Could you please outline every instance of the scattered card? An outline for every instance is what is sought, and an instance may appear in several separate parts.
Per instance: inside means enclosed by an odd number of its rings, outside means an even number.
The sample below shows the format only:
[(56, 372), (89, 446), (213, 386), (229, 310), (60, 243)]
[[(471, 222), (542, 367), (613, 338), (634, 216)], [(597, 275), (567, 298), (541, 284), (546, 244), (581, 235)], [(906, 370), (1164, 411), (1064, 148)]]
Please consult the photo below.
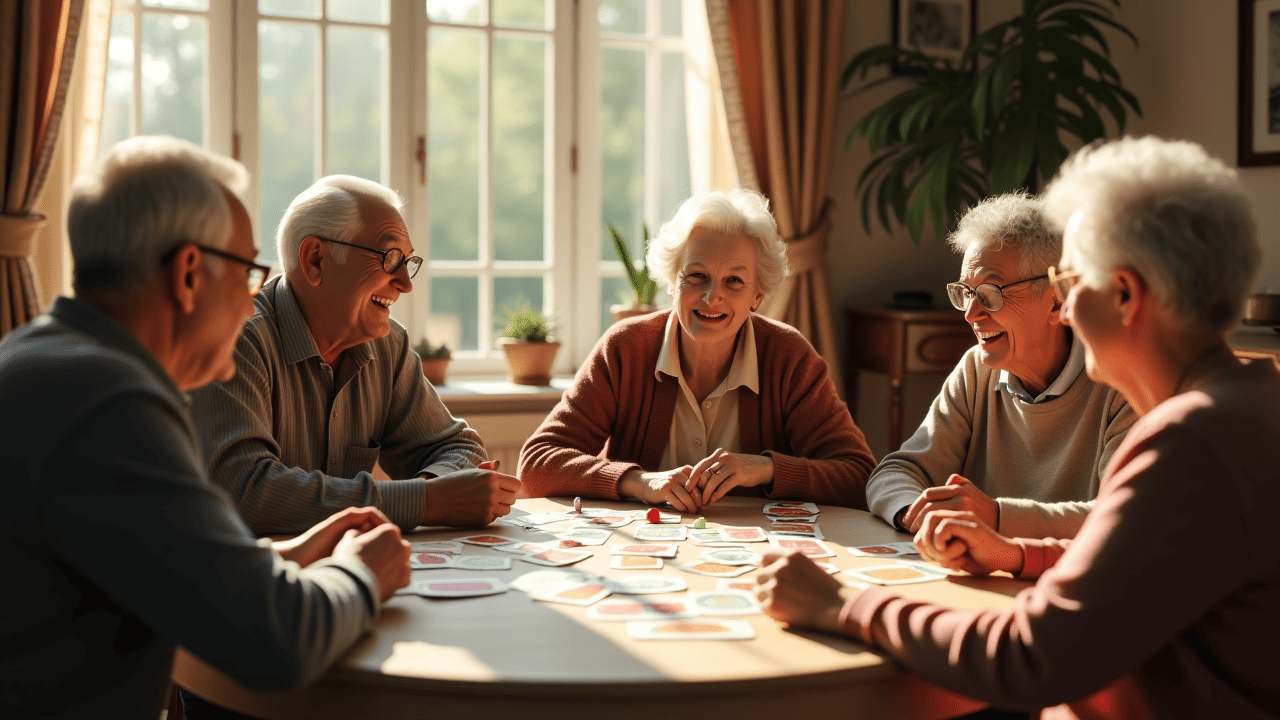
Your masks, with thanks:
[(856, 556), (867, 557), (898, 557), (906, 555), (915, 555), (919, 554), (912, 542), (903, 541), (859, 546), (846, 546), (847, 551)]
[(610, 555), (643, 555), (666, 558), (675, 558), (679, 547), (675, 544), (659, 543), (631, 544), (615, 546), (610, 549)]
[(542, 570), (540, 571), (533, 571), (520, 576), (511, 582), (511, 587), (526, 593), (536, 592), (556, 584), (567, 583), (583, 584), (589, 582), (597, 582), (601, 579), (595, 575), (574, 570)]
[(687, 585), (683, 579), (677, 576), (665, 574), (657, 574), (641, 575), (637, 574), (619, 578), (608, 578), (604, 582), (614, 593), (632, 595), (677, 592), (687, 590)]
[(753, 593), (745, 590), (731, 589), (695, 592), (689, 593), (689, 606), (701, 615), (726, 616), (751, 615), (761, 614), (761, 608)]
[(555, 536), (563, 540), (574, 540), (586, 546), (598, 546), (607, 542), (612, 535), (612, 530), (601, 528), (575, 528), (563, 531), (556, 532)]
[(674, 600), (658, 600), (628, 599), (617, 598), (602, 601), (590, 607), (587, 612), (588, 618), (599, 621), (624, 621), (639, 620), (684, 619), (696, 617), (696, 613), (690, 611), (687, 601), (682, 599)]
[(524, 515), (512, 518), (521, 522), (536, 525), (543, 525), (577, 518), (575, 514), (560, 512), (542, 512), (532, 514)]
[(634, 518), (628, 515), (623, 515), (616, 514), (612, 515), (592, 516), (585, 516), (578, 518), (578, 522), (572, 528), (595, 527), (604, 527), (615, 528), (624, 526), (632, 522)]
[(766, 516), (784, 518), (815, 518), (809, 522), (816, 521), (817, 511), (804, 508), (784, 507), (772, 507), (766, 506), (764, 513)]
[(523, 561), (541, 565), (560, 566), (572, 564), (590, 557), (594, 554), (589, 551), (569, 550), (551, 549), (532, 555), (520, 556), (519, 559)]
[(530, 555), (540, 553), (552, 548), (548, 545), (540, 543), (531, 543), (518, 541), (507, 545), (497, 546), (494, 549), (507, 553), (518, 555)]
[(497, 518), (496, 522), (529, 531), (541, 531), (544, 529), (539, 526), (531, 523), (522, 522), (519, 518), (501, 517)]
[(835, 574), (840, 572), (840, 568), (829, 562), (815, 561), (815, 565), (829, 574)]
[(610, 567), (612, 569), (627, 570), (645, 570), (662, 569), (664, 565), (664, 561), (657, 557), (642, 555), (620, 555), (613, 558)]
[(410, 543), (411, 550), (415, 552), (426, 552), (440, 554), (461, 554), (463, 550), (463, 546), (461, 543), (452, 541), (425, 541)]
[(451, 556), (427, 552), (412, 552), (409, 564), (411, 569), (422, 569), (447, 568), (452, 566), (452, 560)]
[(920, 565), (883, 565), (868, 567), (846, 569), (842, 572), (858, 579), (881, 585), (897, 585), (927, 582), (946, 579), (947, 575), (943, 572)]
[(771, 544), (782, 549), (793, 549), (810, 558), (833, 557), (836, 555), (823, 541), (811, 538), (783, 537), (774, 536), (769, 538)]
[(716, 581), (716, 588), (719, 590), (740, 590), (753, 593), (760, 587), (755, 579), (721, 578)]
[(719, 529), (708, 529), (700, 530), (692, 529), (688, 531), (687, 539), (692, 539), (696, 544), (713, 543), (720, 543), (724, 541)]
[(708, 561), (676, 566), (681, 570), (695, 574), (704, 575), (712, 577), (735, 577), (757, 569), (753, 566), (737, 566)]
[(716, 640), (751, 639), (755, 637), (755, 632), (748, 622), (737, 620), (723, 620), (698, 619), (692, 620), (637, 621), (627, 623), (629, 637), (640, 640)]
[(766, 513), (766, 515), (771, 521), (778, 520), (784, 520), (790, 522), (812, 524), (818, 522), (818, 515), (775, 515)]
[(452, 567), (460, 569), (475, 570), (507, 570), (511, 568), (511, 558), (483, 555), (463, 555), (452, 559)]
[(574, 583), (570, 582), (550, 586), (530, 593), (530, 597), (540, 601), (583, 606), (590, 605), (611, 594), (610, 589), (601, 583)]
[(650, 524), (637, 527), (634, 536), (637, 541), (684, 541), (687, 536), (687, 528), (677, 525), (654, 525)]
[(744, 565), (758, 566), (762, 559), (760, 555), (745, 549), (731, 548), (715, 548), (702, 551), (701, 555), (704, 560), (737, 566)]
[(443, 598), (451, 598), (474, 597), (498, 594), (506, 592), (509, 587), (498, 578), (447, 578), (447, 579), (413, 580), (409, 587), (409, 592), (426, 597)]
[(804, 537), (808, 537), (823, 540), (824, 536), (817, 524), (798, 523), (789, 521), (779, 521), (775, 520), (768, 531), (770, 535), (779, 535)]
[(731, 527), (728, 526), (719, 528), (723, 541), (728, 542), (749, 543), (760, 542), (764, 542), (769, 539), (764, 530), (758, 527)]
[(459, 538), (459, 542), (477, 546), (492, 547), (518, 542), (514, 539), (495, 535), (475, 535), (462, 538)]
[(790, 512), (790, 511), (801, 510), (806, 514), (819, 514), (819, 508), (815, 503), (798, 501), (777, 501), (766, 504), (763, 509), (767, 515), (772, 511), (784, 510)]

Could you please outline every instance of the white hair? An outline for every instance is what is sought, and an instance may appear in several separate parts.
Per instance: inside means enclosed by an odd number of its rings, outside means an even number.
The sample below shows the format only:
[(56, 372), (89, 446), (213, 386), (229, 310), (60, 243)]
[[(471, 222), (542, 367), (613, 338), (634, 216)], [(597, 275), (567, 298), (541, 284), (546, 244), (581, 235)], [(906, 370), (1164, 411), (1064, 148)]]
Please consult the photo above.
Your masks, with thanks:
[[(284, 214), (277, 232), (277, 250), (285, 273), (292, 272), (299, 264), (298, 252), (302, 241), (311, 235), (344, 242), (352, 242), (363, 228), (363, 220), (360, 210), (360, 198), (370, 198), (381, 201), (399, 212), (404, 204), (401, 197), (394, 191), (378, 183), (366, 179), (348, 175), (330, 175), (320, 179), (293, 200)], [(342, 245), (332, 244), (329, 253), (337, 263), (345, 262), (349, 248)]]
[(776, 288), (789, 272), (785, 244), (777, 232), (776, 222), (768, 208), (768, 201), (758, 192), (740, 188), (727, 191), (711, 191), (690, 197), (678, 207), (669, 221), (662, 225), (658, 234), (650, 244), (646, 259), (651, 276), (674, 295), (679, 269), (685, 256), (686, 244), (695, 227), (724, 235), (744, 235), (753, 242), (757, 254), (756, 285), (760, 291), (767, 294)]
[[(192, 243), (222, 249), (229, 244), (235, 223), (224, 193), (242, 193), (249, 176), (241, 163), (213, 154), (186, 141), (166, 136), (141, 136), (117, 143), (92, 170), (76, 179), (68, 210), (68, 231), (74, 267), (74, 286), (79, 293), (120, 292), (131, 294), (147, 286), (155, 276), (164, 255), (181, 244)], [(206, 260), (210, 273), (220, 273), (221, 263), (210, 256)]]
[(1251, 202), (1236, 173), (1195, 143), (1146, 137), (1125, 139), (1082, 149), (1066, 162), (1044, 193), (1049, 219), (1062, 227), (1078, 214), (1067, 251), (1085, 283), (1100, 288), (1112, 271), (1126, 267), (1140, 274), (1157, 300), (1185, 324), (1225, 331), (1237, 321), (1261, 259)]
[[(1019, 269), (1023, 278), (1035, 277), (1047, 273), (1047, 268), (1058, 263), (1062, 250), (1062, 235), (1050, 225), (1044, 214), (1042, 201), (1022, 190), (987, 198), (969, 209), (961, 219), (956, 229), (948, 238), (948, 243), (953, 250), (962, 254), (971, 249), (977, 254), (991, 247), (998, 250), (1006, 246), (1017, 247), (1021, 259)], [(1047, 279), (1030, 283), (1037, 298), (1048, 288)]]

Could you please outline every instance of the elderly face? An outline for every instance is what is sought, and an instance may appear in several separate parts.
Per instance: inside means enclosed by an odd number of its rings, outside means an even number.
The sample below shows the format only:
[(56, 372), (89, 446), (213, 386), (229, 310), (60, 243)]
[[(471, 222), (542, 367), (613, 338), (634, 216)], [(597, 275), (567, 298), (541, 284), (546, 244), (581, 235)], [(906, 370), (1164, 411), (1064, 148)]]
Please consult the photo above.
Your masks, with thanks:
[[(979, 341), (981, 361), (989, 367), (1007, 371), (1022, 380), (1046, 378), (1051, 382), (1056, 359), (1052, 350), (1057, 347), (1055, 334), (1063, 333), (1053, 293), (1047, 290), (1037, 297), (1030, 283), (1009, 287), (1003, 291), (1003, 306), (997, 312), (989, 312), (974, 298), (968, 302), (965, 315)], [(997, 249), (991, 244), (979, 251), (975, 251), (976, 246), (970, 246), (963, 257), (960, 281), (973, 289), (982, 283), (1004, 285), (1027, 279), (1020, 266), (1022, 260), (1019, 248), (1007, 244)]]
[[(214, 380), (227, 381), (233, 378), (235, 373), (234, 349), (245, 319), (253, 314), (254, 307), (247, 283), (250, 266), (229, 260), (220, 260), (223, 269), (220, 276), (206, 275), (207, 289), (200, 304), (195, 322), (202, 339), (200, 352), (193, 357), (198, 366), (190, 368), (185, 385), (189, 388), (199, 387)], [(251, 223), (243, 204), (230, 193), (225, 193), (233, 218), (233, 233), (225, 252), (252, 261), (257, 253), (254, 243)], [(208, 263), (214, 259), (207, 255), (203, 262)]]
[[(325, 252), (331, 257), (335, 248), (343, 248), (347, 254), (344, 263), (325, 262), (319, 294), (320, 316), (315, 321), (321, 333), (327, 338), (341, 338), (341, 344), (350, 347), (387, 335), (390, 330), (390, 308), (402, 294), (413, 290), (406, 264), (402, 266), (392, 275), (383, 270), (383, 257), (378, 253), (355, 247), (340, 246), (325, 242)], [(360, 198), (360, 207), (363, 223), (363, 230), (348, 241), (353, 245), (384, 251), (397, 248), (407, 257), (414, 254), (406, 227), (398, 211), (378, 199)]]
[[(1081, 338), (1086, 354), (1086, 372), (1091, 379), (1118, 387), (1116, 369), (1135, 360), (1119, 333), (1120, 325), (1113, 299), (1115, 288), (1096, 289), (1076, 280), (1062, 305), (1061, 318)], [(1060, 273), (1068, 273), (1083, 269), (1084, 265), (1081, 249), (1081, 216), (1077, 213), (1070, 218), (1064, 231), (1064, 251)]]
[(711, 345), (733, 344), (740, 329), (765, 294), (758, 290), (756, 279), (757, 257), (754, 243), (747, 236), (717, 234), (696, 227), (687, 241), (684, 258), (677, 275), (677, 312), (682, 331), (687, 339)]

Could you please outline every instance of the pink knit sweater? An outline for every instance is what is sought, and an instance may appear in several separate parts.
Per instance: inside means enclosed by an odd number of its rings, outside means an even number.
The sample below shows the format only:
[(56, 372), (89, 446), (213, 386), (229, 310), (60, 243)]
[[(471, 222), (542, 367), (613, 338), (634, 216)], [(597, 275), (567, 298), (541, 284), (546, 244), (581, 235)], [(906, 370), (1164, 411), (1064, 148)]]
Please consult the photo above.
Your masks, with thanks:
[[(654, 376), (669, 310), (619, 322), (602, 337), (579, 372), (575, 383), (522, 449), (519, 472), (525, 492), (532, 497), (555, 495), (619, 499), (617, 483), (631, 468), (656, 471), (668, 439), (679, 388), (675, 378)], [(798, 332), (784, 324), (753, 315), (760, 379), (760, 395), (741, 388), (739, 401), (742, 453), (770, 455), (776, 465), (772, 486), (736, 488), (731, 492), (781, 499), (795, 499), (865, 509), (865, 484), (875, 462), (862, 434), (837, 395), (826, 364)]]

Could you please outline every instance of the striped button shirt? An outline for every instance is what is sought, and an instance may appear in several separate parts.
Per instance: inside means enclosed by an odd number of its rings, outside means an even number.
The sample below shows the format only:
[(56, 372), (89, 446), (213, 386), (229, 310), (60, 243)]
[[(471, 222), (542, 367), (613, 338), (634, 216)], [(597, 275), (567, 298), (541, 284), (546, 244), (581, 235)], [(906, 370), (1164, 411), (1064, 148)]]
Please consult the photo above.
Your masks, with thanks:
[[(299, 532), (345, 507), (375, 505), (403, 529), (419, 526), (425, 513), (426, 481), (419, 475), (437, 476), (476, 466), (487, 457), (480, 436), (462, 420), (452, 417), (422, 373), (420, 360), (409, 348), (406, 330), (393, 320), (389, 335), (346, 350), (336, 371), (324, 362), (284, 276), (272, 279), (255, 299), (256, 313), (248, 319), (235, 351), (237, 374), (230, 382), (212, 384), (192, 393), (194, 416), (208, 462), (210, 479), (230, 493), (248, 525), (257, 533)], [(370, 475), (376, 461), (392, 478), (408, 478), (381, 482)]]

